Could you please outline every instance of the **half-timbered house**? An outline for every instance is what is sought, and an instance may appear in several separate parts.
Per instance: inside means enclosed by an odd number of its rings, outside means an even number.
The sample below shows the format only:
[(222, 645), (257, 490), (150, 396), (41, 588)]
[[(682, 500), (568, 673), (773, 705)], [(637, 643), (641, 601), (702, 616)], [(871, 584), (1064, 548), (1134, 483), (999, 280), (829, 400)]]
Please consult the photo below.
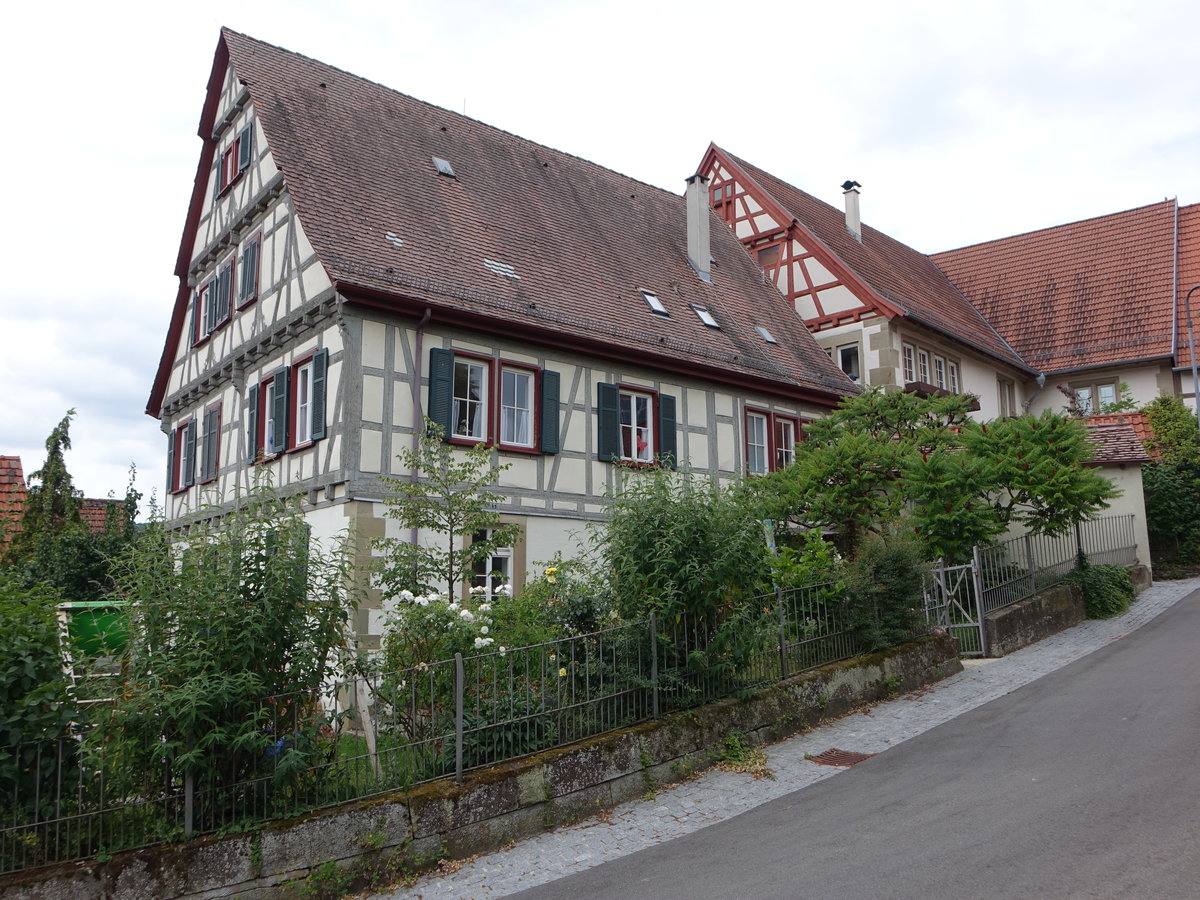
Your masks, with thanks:
[[(502, 517), (521, 526), (524, 538), (480, 569), (481, 585), (494, 587), (486, 573), (501, 570), (517, 590), (534, 563), (574, 549), (581, 530), (604, 516), (606, 493), (617, 485), (622, 465), (683, 465), (715, 477), (767, 471), (788, 463), (804, 423), (854, 389), (711, 210), (705, 179), (693, 176), (682, 197), (421, 101), (305, 57), (223, 29), (200, 122), (201, 154), (176, 268), (180, 286), (147, 412), (160, 419), (168, 442), (167, 516), (175, 523), (237, 502), (238, 492), (265, 480), (302, 499), (316, 540), (350, 528), (366, 554), (369, 539), (387, 534), (425, 542), (431, 535), (404, 533), (384, 515), (385, 476), (412, 477), (397, 461), (397, 451), (414, 446), (431, 416), (455, 445), (487, 444), (508, 468), (499, 479)], [(369, 602), (357, 625), (369, 645), (379, 621)]]

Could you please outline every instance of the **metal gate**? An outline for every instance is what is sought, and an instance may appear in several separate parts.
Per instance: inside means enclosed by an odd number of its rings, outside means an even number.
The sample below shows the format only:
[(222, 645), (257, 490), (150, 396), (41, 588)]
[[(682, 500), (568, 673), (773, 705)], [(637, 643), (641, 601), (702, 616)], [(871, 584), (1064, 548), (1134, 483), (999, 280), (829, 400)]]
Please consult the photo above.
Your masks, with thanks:
[(958, 640), (961, 656), (986, 656), (986, 646), (978, 595), (978, 586), (975, 566), (971, 564), (946, 567), (939, 561), (933, 571), (930, 583), (925, 592), (925, 606), (926, 618), (932, 626), (943, 628)]

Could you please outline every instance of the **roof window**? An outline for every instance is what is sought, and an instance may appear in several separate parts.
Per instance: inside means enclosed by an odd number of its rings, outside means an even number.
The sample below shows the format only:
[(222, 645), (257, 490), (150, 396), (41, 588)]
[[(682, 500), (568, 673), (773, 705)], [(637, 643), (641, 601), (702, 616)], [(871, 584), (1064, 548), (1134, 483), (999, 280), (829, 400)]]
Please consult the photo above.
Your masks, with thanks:
[(655, 293), (641, 289), (640, 292), (653, 313), (664, 316), (669, 316), (669, 314), (660, 300)]
[(704, 325), (713, 328), (721, 328), (706, 307), (694, 304), (692, 304), (692, 308)]
[(453, 178), (457, 177), (451, 165), (447, 160), (437, 157), (432, 157), (432, 161), (438, 174)]
[(777, 344), (778, 342), (767, 328), (756, 324), (755, 329), (766, 342), (770, 343)]
[(397, 247), (403, 247), (404, 243), (403, 239), (393, 232), (390, 231), (385, 234), (385, 239)]
[(502, 276), (519, 280), (520, 276), (516, 274), (515, 269), (512, 265), (484, 258), (483, 263), (492, 273)]

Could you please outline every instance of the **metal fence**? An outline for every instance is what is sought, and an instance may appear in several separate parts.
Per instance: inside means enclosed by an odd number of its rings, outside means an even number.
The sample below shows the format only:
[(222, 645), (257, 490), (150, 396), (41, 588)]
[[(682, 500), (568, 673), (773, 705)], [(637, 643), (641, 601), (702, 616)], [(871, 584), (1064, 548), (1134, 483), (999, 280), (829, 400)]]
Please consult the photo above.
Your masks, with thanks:
[(309, 693), (264, 698), (234, 752), (226, 744), (206, 752), (200, 740), (189, 758), (170, 757), (164, 735), (131, 735), (114, 709), (93, 707), (97, 720), (67, 737), (0, 750), (0, 873), (228, 829), (384, 793), (559, 746), (749, 690), (807, 669), (855, 656), (863, 647), (844, 625), (841, 585), (827, 584), (769, 594), (744, 605), (735, 618), (662, 616), (536, 645), (464, 656), (390, 673), (327, 685), (317, 696)]
[(1136, 561), (1136, 540), (1133, 515), (1103, 517), (1083, 522), (1067, 534), (1052, 536), (1027, 534), (986, 548), (975, 548), (974, 562), (978, 575), (979, 609), (984, 614), (1030, 597), (1044, 589), (1061, 583), (1074, 568), (1080, 549), (1095, 564), (1133, 565)]

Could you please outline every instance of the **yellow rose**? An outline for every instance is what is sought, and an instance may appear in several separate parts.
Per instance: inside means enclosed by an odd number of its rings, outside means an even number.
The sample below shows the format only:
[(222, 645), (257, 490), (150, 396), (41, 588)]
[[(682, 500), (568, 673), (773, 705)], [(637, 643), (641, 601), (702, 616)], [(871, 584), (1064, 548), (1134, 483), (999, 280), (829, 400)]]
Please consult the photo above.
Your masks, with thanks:
[(567, 671), (565, 667), (559, 669), (559, 673), (558, 673), (560, 677), (565, 677), (567, 673)]

